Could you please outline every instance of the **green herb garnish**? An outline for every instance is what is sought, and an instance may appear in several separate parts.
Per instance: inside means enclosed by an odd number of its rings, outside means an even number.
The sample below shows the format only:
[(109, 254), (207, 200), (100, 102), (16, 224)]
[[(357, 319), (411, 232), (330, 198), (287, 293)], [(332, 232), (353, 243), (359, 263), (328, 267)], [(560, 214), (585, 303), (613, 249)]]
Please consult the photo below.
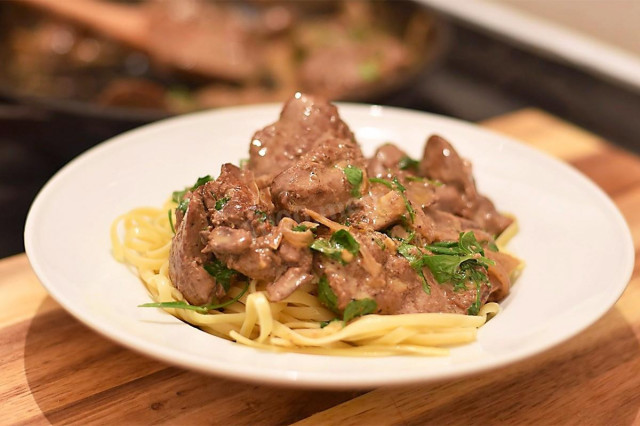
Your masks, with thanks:
[(203, 267), (211, 276), (215, 278), (216, 282), (220, 284), (224, 289), (226, 293), (229, 289), (231, 284), (231, 279), (239, 275), (241, 275), (238, 271), (228, 268), (224, 263), (217, 259), (212, 261), (204, 264)]
[(325, 321), (321, 321), (320, 324), (320, 328), (324, 328), (330, 324), (337, 321), (341, 321), (340, 320), (339, 318), (334, 318), (331, 320)]
[(168, 216), (170, 227), (172, 231), (173, 235), (174, 234), (176, 233), (173, 221), (172, 211), (170, 208), (168, 211)]
[(227, 204), (230, 199), (230, 197), (226, 197), (226, 196), (222, 198), (217, 200), (215, 204), (215, 209), (219, 211), (220, 210)]
[(420, 162), (421, 161), (413, 159), (409, 156), (405, 156), (400, 159), (398, 163), (398, 167), (402, 170), (415, 169), (413, 170), (417, 169)]
[(476, 296), (475, 300), (470, 306), (467, 311), (468, 315), (477, 315), (479, 312), (481, 308), (481, 298), (480, 300), (481, 294), (481, 287), (477, 282), (476, 284)]
[(186, 213), (189, 203), (190, 199), (186, 198), (184, 199), (182, 199), (176, 208), (177, 211), (181, 211), (183, 214)]
[(230, 305), (236, 302), (245, 294), (249, 287), (249, 282), (247, 281), (246, 285), (240, 293), (236, 297), (224, 302), (215, 304), (199, 305), (192, 305), (184, 301), (168, 302), (164, 302), (146, 303), (137, 306), (139, 307), (145, 307), (168, 308), (192, 310), (202, 314), (208, 314), (210, 311), (220, 309)]
[(466, 282), (474, 282), (478, 288), (482, 282), (488, 282), (487, 270), (489, 266), (495, 264), (494, 260), (484, 257), (484, 251), (472, 232), (460, 233), (458, 242), (452, 241), (448, 241), (436, 243), (424, 247), (435, 254), (432, 256), (425, 256), (422, 263), (429, 268), (437, 281), (440, 283), (451, 282), (454, 286), (454, 291), (466, 290)]
[(292, 228), (292, 231), (297, 232), (304, 232), (310, 229), (308, 226), (301, 224)]
[(359, 253), (360, 245), (350, 233), (344, 229), (340, 229), (332, 234), (331, 238), (329, 240), (321, 238), (314, 240), (310, 247), (312, 249), (318, 251), (331, 258), (340, 261), (343, 265), (347, 263), (343, 258), (343, 252), (345, 250), (355, 256)]
[(398, 253), (404, 257), (409, 263), (412, 268), (417, 273), (420, 278), (422, 283), (423, 289), (425, 293), (430, 294), (431, 290), (429, 285), (424, 275), (423, 269), (423, 259), (424, 255), (416, 246), (412, 245), (407, 242), (403, 241), (398, 247)]
[(358, 198), (361, 196), (360, 189), (363, 179), (363, 172), (360, 168), (350, 165), (349, 165), (343, 169), (343, 171), (349, 183), (352, 187), (351, 194), (354, 197)]
[(382, 184), (386, 186), (390, 189), (394, 189), (393, 186), (393, 184), (389, 181), (385, 179), (379, 178), (374, 178), (376, 177), (372, 178), (369, 178), (369, 182), (372, 183), (377, 183)]
[(333, 312), (338, 312), (337, 303), (337, 297), (330, 286), (328, 280), (326, 276), (322, 276), (319, 281), (317, 288), (318, 294), (318, 298), (320, 302)]
[(406, 193), (406, 188), (398, 181), (397, 177), (394, 177), (392, 181), (395, 184), (396, 188), (400, 193), (404, 201), (405, 205), (406, 208), (409, 213), (411, 220), (412, 224), (415, 220), (415, 212), (407, 197), (406, 196), (405, 191)]
[(266, 221), (268, 217), (267, 213), (263, 211), (259, 210), (255, 210), (255, 215), (257, 216), (257, 220), (262, 223)]
[(199, 177), (194, 185), (190, 187), (186, 187), (184, 190), (178, 191), (174, 191), (172, 194), (172, 201), (178, 204), (177, 209), (181, 211), (185, 214), (188, 206), (189, 200), (184, 198), (185, 194), (190, 191), (193, 191), (202, 185), (214, 179), (209, 175), (205, 175), (207, 176)]
[(491, 251), (495, 252), (499, 252), (499, 248), (498, 247), (494, 241), (488, 241), (487, 244), (487, 248)]
[(363, 299), (353, 300), (348, 303), (343, 313), (343, 321), (346, 323), (357, 317), (373, 313), (377, 310), (377, 304), (375, 300), (367, 298)]

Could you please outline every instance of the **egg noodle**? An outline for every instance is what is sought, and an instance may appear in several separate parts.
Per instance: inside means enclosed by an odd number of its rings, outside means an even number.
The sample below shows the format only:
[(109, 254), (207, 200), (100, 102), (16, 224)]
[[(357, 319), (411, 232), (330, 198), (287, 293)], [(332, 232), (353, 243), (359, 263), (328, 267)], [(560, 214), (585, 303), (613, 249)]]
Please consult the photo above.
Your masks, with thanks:
[[(331, 321), (337, 316), (322, 305), (312, 292), (313, 286), (300, 287), (283, 301), (273, 303), (267, 299), (265, 287), (254, 280), (232, 286), (227, 294), (229, 298), (239, 297), (237, 301), (221, 309), (202, 313), (185, 309), (163, 308), (168, 313), (211, 334), (249, 346), (269, 350), (327, 355), (378, 356), (409, 354), (439, 356), (448, 355), (449, 347), (475, 341), (479, 327), (500, 310), (498, 303), (486, 303), (476, 316), (445, 313), (428, 313), (385, 315), (370, 314), (353, 320), (345, 325), (342, 320)], [(117, 217), (111, 227), (111, 237), (114, 257), (119, 261), (134, 267), (155, 302), (185, 301), (184, 297), (173, 285), (169, 277), (169, 255), (173, 235), (172, 224), (169, 219), (177, 204), (169, 200), (162, 208), (141, 207)], [(495, 241), (502, 247), (517, 231), (516, 221)]]

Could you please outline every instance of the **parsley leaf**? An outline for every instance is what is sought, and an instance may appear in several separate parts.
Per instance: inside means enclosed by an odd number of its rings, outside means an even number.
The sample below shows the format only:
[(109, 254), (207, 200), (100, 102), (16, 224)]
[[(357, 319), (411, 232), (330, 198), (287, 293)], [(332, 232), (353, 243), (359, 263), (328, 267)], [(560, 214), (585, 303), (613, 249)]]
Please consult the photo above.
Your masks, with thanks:
[(194, 185), (190, 187), (186, 187), (184, 190), (178, 191), (174, 191), (172, 194), (172, 201), (178, 204), (177, 209), (185, 213), (187, 209), (189, 200), (184, 198), (185, 194), (190, 191), (193, 191), (202, 185), (214, 179), (209, 175), (205, 175), (207, 176), (199, 177)]
[(332, 234), (331, 238), (328, 240), (321, 238), (314, 240), (310, 247), (312, 249), (318, 251), (331, 258), (340, 261), (343, 265), (349, 262), (344, 261), (343, 252), (345, 250), (355, 256), (359, 253), (360, 245), (350, 233), (343, 229), (341, 229)]
[(407, 197), (406, 196), (405, 191), (406, 193), (406, 188), (398, 181), (397, 177), (393, 177), (393, 183), (395, 184), (396, 188), (400, 193), (404, 201), (405, 205), (406, 208), (409, 213), (411, 220), (412, 224), (415, 220), (415, 212)]
[(176, 233), (173, 221), (172, 211), (170, 208), (168, 211), (168, 218), (171, 230), (174, 235)]
[(470, 306), (467, 311), (468, 315), (477, 315), (479, 312), (481, 308), (481, 293), (480, 291), (481, 287), (477, 282), (476, 285), (476, 296), (475, 300)]
[(226, 293), (229, 289), (231, 284), (231, 279), (241, 274), (234, 270), (227, 267), (224, 263), (217, 259), (216, 259), (211, 262), (206, 263), (202, 266), (209, 274), (215, 278), (216, 282), (220, 284), (224, 289)]
[(145, 303), (137, 306), (139, 307), (146, 307), (169, 308), (191, 310), (203, 314), (208, 314), (212, 310), (220, 309), (230, 305), (237, 301), (245, 294), (249, 287), (249, 281), (247, 281), (246, 285), (240, 293), (236, 297), (224, 302), (215, 304), (199, 305), (192, 305), (184, 301), (166, 302)]
[(343, 315), (343, 321), (348, 322), (357, 317), (365, 315), (370, 314), (376, 311), (378, 306), (375, 300), (368, 298), (364, 298), (366, 299), (353, 300), (349, 302), (345, 308)]
[(393, 189), (393, 184), (389, 181), (385, 179), (381, 178), (377, 178), (373, 177), (368, 179), (370, 183), (377, 183), (382, 184), (386, 186), (390, 189)]
[(182, 199), (176, 209), (177, 210), (181, 211), (183, 214), (186, 213), (190, 199), (186, 198), (184, 199)]
[(410, 265), (418, 275), (422, 282), (423, 289), (425, 293), (430, 294), (431, 290), (429, 285), (425, 277), (422, 269), (423, 265), (423, 259), (424, 255), (417, 247), (412, 245), (407, 242), (403, 241), (398, 247), (398, 251), (403, 257), (409, 261)]
[(478, 288), (481, 282), (488, 282), (488, 277), (486, 272), (489, 266), (496, 262), (488, 258), (484, 257), (484, 250), (471, 231), (460, 234), (458, 242), (452, 241), (447, 241), (435, 243), (425, 247), (435, 255), (423, 257), (423, 264), (429, 268), (437, 281), (440, 283), (451, 282), (454, 286), (454, 291), (466, 290), (466, 282), (474, 282)]
[(183, 191), (174, 191), (172, 194), (172, 200), (177, 203), (180, 203), (183, 199), (184, 195), (189, 191), (192, 191), (196, 189), (200, 186), (214, 179), (209, 175), (198, 178), (194, 185), (190, 187), (186, 187)]
[(334, 318), (331, 320), (325, 321), (321, 321), (320, 324), (320, 328), (324, 328), (333, 322), (340, 321), (340, 319), (338, 318)]
[(343, 171), (349, 183), (352, 187), (351, 194), (353, 197), (360, 198), (361, 196), (360, 189), (363, 179), (363, 172), (360, 168), (350, 165), (349, 165), (343, 169)]
[(328, 280), (326, 276), (322, 276), (319, 281), (317, 288), (318, 294), (318, 298), (322, 304), (324, 304), (326, 307), (334, 312), (338, 312), (337, 303), (337, 297), (330, 286)]
[(409, 156), (405, 156), (400, 159), (398, 163), (398, 167), (402, 170), (413, 169), (417, 169), (418, 166), (420, 162), (421, 161), (413, 159)]
[(227, 204), (230, 199), (230, 197), (226, 197), (226, 196), (222, 198), (217, 200), (215, 204), (215, 209), (219, 211), (220, 210)]
[(311, 228), (308, 227), (308, 226), (301, 224), (292, 228), (292, 231), (297, 232), (304, 232)]

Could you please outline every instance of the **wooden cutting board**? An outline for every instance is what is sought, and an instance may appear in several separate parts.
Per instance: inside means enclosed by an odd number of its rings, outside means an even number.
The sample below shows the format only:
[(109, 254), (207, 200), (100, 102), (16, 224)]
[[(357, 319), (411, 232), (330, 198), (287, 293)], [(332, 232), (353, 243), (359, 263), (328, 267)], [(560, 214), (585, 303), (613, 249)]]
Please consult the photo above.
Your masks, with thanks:
[[(0, 424), (94, 423), (109, 424), (290, 424), (433, 424), (640, 424), (640, 285), (637, 264), (630, 285), (613, 309), (592, 327), (569, 341), (543, 354), (505, 368), (476, 376), (439, 383), (351, 392), (305, 391), (248, 384), (202, 375), (166, 365), (137, 354), (101, 337), (74, 319), (47, 295), (30, 268), (25, 254), (0, 260)], [(640, 159), (601, 140), (597, 137), (538, 110), (524, 110), (484, 122), (486, 127), (515, 137), (568, 162), (590, 177), (610, 195), (623, 213), (631, 228), (636, 249), (640, 244)]]

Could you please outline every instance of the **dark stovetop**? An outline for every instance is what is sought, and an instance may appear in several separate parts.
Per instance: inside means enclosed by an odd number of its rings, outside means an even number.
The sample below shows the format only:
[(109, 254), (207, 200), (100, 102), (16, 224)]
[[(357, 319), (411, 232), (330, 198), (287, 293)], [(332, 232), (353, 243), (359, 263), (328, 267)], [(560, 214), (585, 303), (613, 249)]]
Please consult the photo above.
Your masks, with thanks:
[[(450, 50), (438, 68), (424, 77), (416, 87), (383, 100), (382, 104), (398, 106), (448, 115), (470, 121), (477, 121), (529, 106), (538, 107), (594, 132), (619, 145), (636, 152), (640, 152), (640, 122), (637, 118), (640, 107), (640, 94), (572, 67), (528, 52), (505, 41), (469, 28), (462, 23), (452, 23)], [(5, 227), (0, 240), (0, 258), (24, 251), (22, 235), (28, 207), (43, 184), (61, 167), (74, 157), (95, 144), (135, 126), (131, 123), (108, 124), (96, 119), (79, 119), (67, 115), (38, 112), (26, 106), (16, 105), (0, 99), (0, 221)]]

